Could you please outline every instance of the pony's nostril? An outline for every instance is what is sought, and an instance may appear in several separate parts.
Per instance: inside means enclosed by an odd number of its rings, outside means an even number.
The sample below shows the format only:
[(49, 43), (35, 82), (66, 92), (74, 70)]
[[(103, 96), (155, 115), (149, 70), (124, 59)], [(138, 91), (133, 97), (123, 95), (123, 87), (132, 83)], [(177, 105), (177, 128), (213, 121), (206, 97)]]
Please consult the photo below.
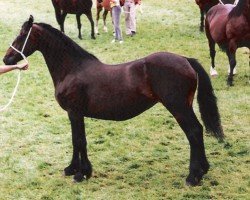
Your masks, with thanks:
[(7, 63), (7, 58), (5, 57), (4, 56), (3, 61), (6, 65)]

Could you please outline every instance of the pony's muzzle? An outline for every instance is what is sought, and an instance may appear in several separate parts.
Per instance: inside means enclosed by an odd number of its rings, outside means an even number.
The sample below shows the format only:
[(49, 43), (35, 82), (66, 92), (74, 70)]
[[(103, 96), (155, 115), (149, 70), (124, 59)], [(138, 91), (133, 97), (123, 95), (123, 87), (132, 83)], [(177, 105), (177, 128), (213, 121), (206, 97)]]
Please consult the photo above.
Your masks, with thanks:
[(13, 65), (17, 63), (14, 58), (15, 57), (10, 57), (6, 56), (3, 58), (3, 62), (7, 65)]

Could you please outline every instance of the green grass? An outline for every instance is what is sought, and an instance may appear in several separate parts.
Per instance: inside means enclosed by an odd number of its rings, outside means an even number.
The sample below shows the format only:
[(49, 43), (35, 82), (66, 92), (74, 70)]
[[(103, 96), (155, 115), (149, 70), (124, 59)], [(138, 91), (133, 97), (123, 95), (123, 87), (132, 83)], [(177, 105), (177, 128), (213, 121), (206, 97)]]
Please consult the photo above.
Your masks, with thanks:
[[(158, 104), (141, 115), (130, 120), (122, 122), (105, 121), (93, 119), (86, 119), (86, 127), (89, 157), (93, 165), (94, 173), (92, 178), (81, 183), (73, 183), (72, 178), (62, 176), (63, 169), (70, 163), (72, 149), (70, 125), (66, 114), (55, 101), (53, 84), (42, 55), (38, 52), (29, 57), (30, 67), (28, 71), (22, 73), (21, 83), (14, 101), (8, 110), (0, 114), (0, 199), (48, 199), (171, 199), (248, 199), (250, 183), (249, 170), (250, 97), (248, 55), (246, 49), (239, 49), (237, 53), (238, 73), (235, 77), (235, 86), (230, 88), (226, 84), (227, 68), (228, 64), (226, 55), (217, 48), (216, 63), (219, 77), (211, 79), (217, 96), (226, 139), (225, 143), (219, 143), (213, 138), (205, 135), (206, 152), (212, 168), (205, 176), (201, 186), (195, 187), (187, 187), (184, 181), (188, 173), (189, 155), (189, 145), (184, 134), (172, 116), (162, 105)], [(138, 14), (138, 35), (133, 38), (124, 37), (125, 41), (123, 45), (110, 44), (112, 38), (110, 17), (108, 17), (109, 33), (103, 33), (100, 26), (100, 33), (95, 41), (90, 39), (90, 25), (86, 17), (82, 16), (83, 31), (83, 40), (78, 40), (75, 16), (69, 15), (66, 20), (65, 27), (66, 33), (83, 48), (97, 56), (103, 62), (113, 64), (136, 59), (158, 51), (168, 51), (187, 56), (198, 58), (206, 70), (209, 71), (210, 63), (207, 41), (205, 35), (199, 32), (199, 11), (194, 1), (182, 0), (178, 1), (148, 0), (143, 2), (143, 14)], [(9, 45), (17, 35), (23, 22), (33, 13), (36, 22), (45, 22), (57, 27), (53, 8), (50, 1), (35, 0), (25, 1), (14, 0), (0, 2), (0, 58), (3, 57)], [(0, 105), (4, 105), (8, 100), (16, 82), (16, 71), (1, 76), (0, 83)], [(193, 105), (198, 116), (199, 116), (196, 100)], [(124, 16), (122, 16), (122, 28), (124, 33)]]

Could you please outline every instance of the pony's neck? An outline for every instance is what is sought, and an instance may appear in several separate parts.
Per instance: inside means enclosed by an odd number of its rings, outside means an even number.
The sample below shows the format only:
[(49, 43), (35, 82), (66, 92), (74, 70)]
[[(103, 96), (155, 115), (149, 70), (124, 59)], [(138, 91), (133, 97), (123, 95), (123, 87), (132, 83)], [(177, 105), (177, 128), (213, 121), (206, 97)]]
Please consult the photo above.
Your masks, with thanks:
[(80, 66), (82, 68), (86, 67), (82, 64), (87, 62), (87, 60), (94, 60), (99, 61), (95, 57), (82, 49), (76, 44), (68, 38), (63, 34), (56, 30), (51, 31), (49, 30), (43, 29), (39, 37), (39, 45), (38, 49), (43, 55), (53, 80), (54, 85), (56, 85), (64, 79), (66, 75), (75, 70)]

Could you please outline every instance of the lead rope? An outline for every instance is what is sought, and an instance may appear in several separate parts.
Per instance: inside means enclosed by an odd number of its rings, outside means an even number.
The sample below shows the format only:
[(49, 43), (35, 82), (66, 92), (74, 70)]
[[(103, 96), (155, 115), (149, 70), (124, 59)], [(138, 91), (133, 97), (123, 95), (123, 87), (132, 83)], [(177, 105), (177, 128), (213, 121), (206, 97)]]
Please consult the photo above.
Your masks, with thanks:
[[(237, 5), (239, 1), (240, 0), (235, 0), (234, 4), (232, 5)], [(223, 0), (219, 0), (220, 4), (225, 5), (222, 1)]]
[[(8, 103), (5, 105), (1, 107), (0, 108), (0, 112), (1, 112), (7, 109), (13, 101), (14, 97), (16, 93), (20, 82), (21, 76), (21, 71), (20, 69), (18, 74), (17, 81), (17, 82), (12, 94), (12, 95)], [(28, 63), (28, 61), (26, 57), (23, 53), (25, 47), (31, 32), (32, 28), (32, 26), (29, 31), (23, 46), (21, 51), (17, 50), (14, 46), (10, 45), (10, 47), (20, 54), (22, 56), (26, 63)]]
[(249, 78), (248, 82), (250, 85), (250, 47), (249, 50), (249, 71), (248, 80)]

